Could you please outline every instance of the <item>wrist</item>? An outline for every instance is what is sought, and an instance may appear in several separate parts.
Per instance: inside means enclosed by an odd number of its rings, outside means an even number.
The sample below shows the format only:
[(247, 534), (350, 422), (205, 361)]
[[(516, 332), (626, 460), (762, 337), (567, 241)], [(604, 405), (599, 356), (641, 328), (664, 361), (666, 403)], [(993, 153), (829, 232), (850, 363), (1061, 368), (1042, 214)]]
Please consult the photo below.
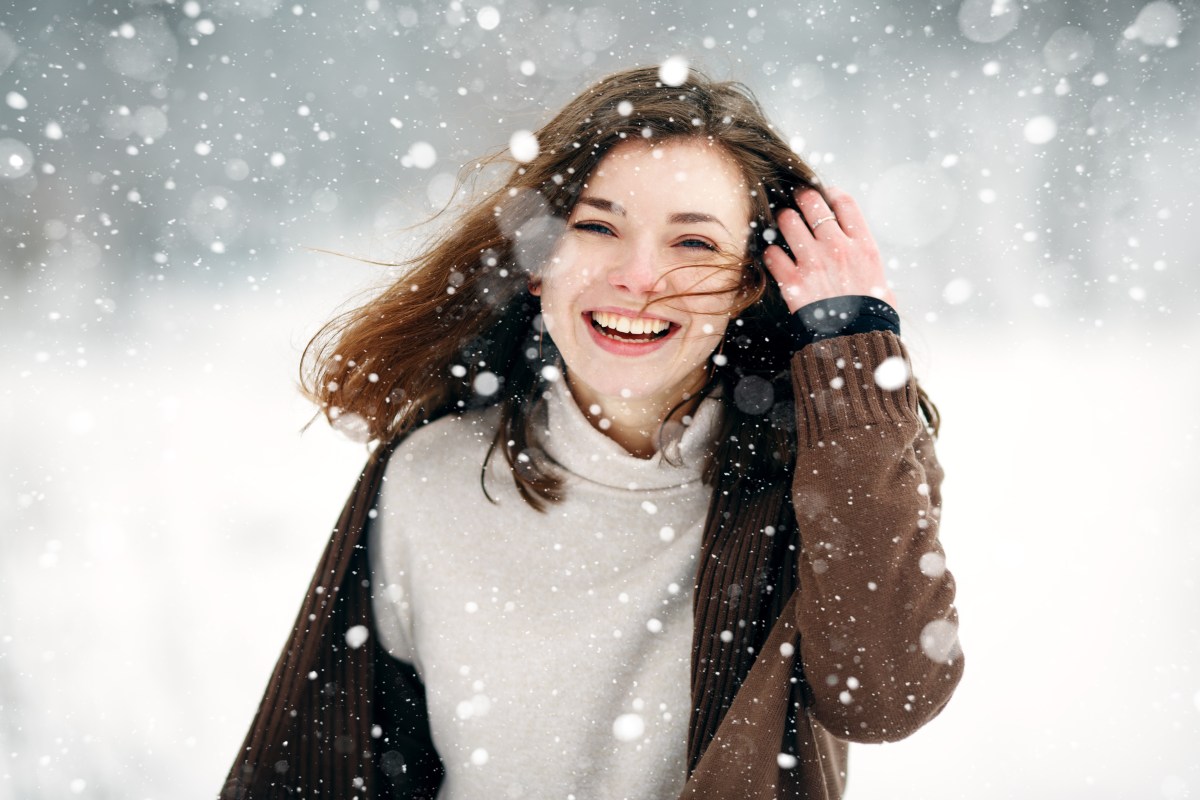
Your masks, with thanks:
[(843, 295), (812, 302), (794, 311), (790, 316), (788, 328), (796, 351), (814, 342), (835, 337), (873, 331), (888, 331), (900, 335), (900, 316), (891, 305), (881, 299), (864, 295)]

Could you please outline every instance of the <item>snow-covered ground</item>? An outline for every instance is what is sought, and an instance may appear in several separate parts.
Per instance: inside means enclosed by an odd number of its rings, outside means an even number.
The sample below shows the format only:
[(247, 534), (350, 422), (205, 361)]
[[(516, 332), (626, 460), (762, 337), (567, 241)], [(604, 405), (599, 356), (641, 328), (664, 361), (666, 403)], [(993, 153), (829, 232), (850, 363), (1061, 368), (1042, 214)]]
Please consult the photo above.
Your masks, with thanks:
[[(5, 387), (0, 445), (3, 454), (0, 668), (0, 798), (58, 797), (211, 798), (242, 738), (317, 558), (365, 452), (319, 423), (301, 436), (311, 410), (294, 390), (296, 359), (306, 338), (351, 290), (370, 282), (370, 267), (304, 255), (307, 280), (265, 290), (229, 290), (220, 302), (185, 294), (136, 312), (144, 341), (133, 356), (124, 345), (40, 356), (11, 344), (0, 350)], [(1061, 322), (1010, 326), (912, 322), (907, 332), (921, 376), (945, 415), (939, 453), (947, 469), (944, 541), (958, 585), (968, 672), (943, 716), (907, 742), (853, 749), (849, 798), (1195, 797), (1200, 790), (1200, 551), (1196, 407), (1200, 408), (1196, 325), (1154, 330)]]

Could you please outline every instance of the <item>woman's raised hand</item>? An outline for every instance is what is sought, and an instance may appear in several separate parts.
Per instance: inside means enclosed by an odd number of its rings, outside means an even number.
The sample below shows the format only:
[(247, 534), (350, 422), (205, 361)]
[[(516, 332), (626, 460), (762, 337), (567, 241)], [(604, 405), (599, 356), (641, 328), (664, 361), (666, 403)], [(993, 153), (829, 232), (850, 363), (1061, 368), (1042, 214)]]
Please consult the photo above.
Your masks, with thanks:
[(812, 302), (842, 295), (870, 295), (895, 305), (894, 295), (887, 286), (880, 254), (857, 203), (848, 193), (832, 187), (827, 189), (828, 204), (818, 191), (808, 188), (796, 191), (798, 212), (789, 208), (780, 212), (775, 221), (795, 259), (776, 244), (769, 245), (764, 254), (765, 265), (778, 283), (790, 311), (794, 312)]

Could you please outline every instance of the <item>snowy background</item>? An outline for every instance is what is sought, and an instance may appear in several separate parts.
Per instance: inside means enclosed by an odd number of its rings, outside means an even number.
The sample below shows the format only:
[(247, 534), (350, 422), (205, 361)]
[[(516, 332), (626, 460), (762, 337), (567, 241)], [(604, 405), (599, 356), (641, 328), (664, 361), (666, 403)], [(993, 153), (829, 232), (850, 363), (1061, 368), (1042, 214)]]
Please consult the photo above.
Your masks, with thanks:
[(366, 451), (318, 424), (300, 435), (312, 412), (294, 391), (300, 348), (333, 311), (387, 279), (386, 271), (311, 248), (386, 260), (412, 249), (430, 229), (410, 229), (450, 196), (459, 164), (505, 146), (514, 130), (534, 128), (584, 84), (611, 70), (676, 57), (752, 86), (789, 139), (827, 180), (858, 195), (885, 251), (919, 373), (945, 415), (939, 452), (948, 472), (943, 537), (958, 584), (968, 671), (954, 700), (937, 722), (902, 743), (853, 750), (849, 798), (1200, 798), (1200, 459), (1197, 444), (1200, 135), (1200, 8), (1194, 0), (872, 2), (500, 2), (205, 0), (34, 0), (0, 6), (0, 722), (0, 798), (212, 798), (240, 744), (318, 556)]

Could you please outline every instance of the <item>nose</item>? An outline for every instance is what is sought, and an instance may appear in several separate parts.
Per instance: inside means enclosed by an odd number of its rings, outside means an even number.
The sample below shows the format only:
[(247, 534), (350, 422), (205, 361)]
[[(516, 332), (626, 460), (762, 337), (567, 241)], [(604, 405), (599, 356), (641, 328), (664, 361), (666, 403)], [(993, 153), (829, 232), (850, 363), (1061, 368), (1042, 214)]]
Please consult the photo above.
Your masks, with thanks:
[(621, 254), (619, 261), (612, 266), (608, 272), (608, 282), (615, 288), (637, 295), (651, 295), (659, 289), (662, 281), (662, 271), (655, 257), (652, 246), (648, 243), (631, 246)]

